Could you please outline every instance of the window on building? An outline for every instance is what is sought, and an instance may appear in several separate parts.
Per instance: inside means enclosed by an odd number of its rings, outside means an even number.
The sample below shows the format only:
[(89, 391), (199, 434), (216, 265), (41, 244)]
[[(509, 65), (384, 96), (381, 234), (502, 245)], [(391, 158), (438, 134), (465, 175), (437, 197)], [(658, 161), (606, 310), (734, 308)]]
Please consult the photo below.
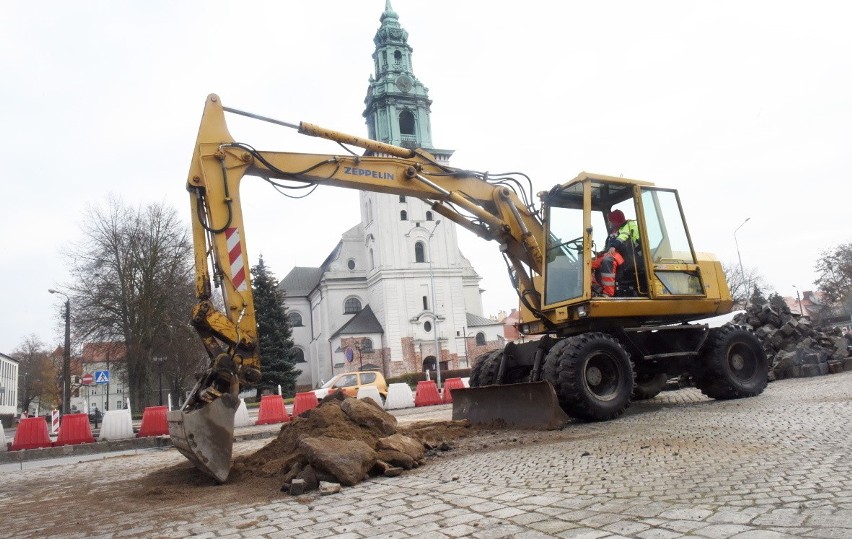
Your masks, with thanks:
[(432, 328), (432, 325), (430, 321), (425, 321), (423, 327), (425, 332), (431, 332)]
[(406, 221), (407, 219), (407, 212), (404, 210), (403, 209), (400, 213), (400, 220), (402, 221)]
[(371, 339), (367, 338), (366, 338), (364, 339), (363, 340), (362, 347), (362, 351), (365, 352), (370, 353), (374, 351), (373, 348), (373, 343)]
[(428, 310), (428, 303), (427, 296), (422, 296), (423, 310)]
[(428, 221), (432, 221), (433, 219), (433, 215), (431, 211), (427, 211), (426, 214), (426, 220)]
[(374, 253), (372, 247), (369, 251), (369, 255), (370, 267), (371, 270), (375, 268), (374, 257)]
[(353, 314), (358, 313), (361, 309), (361, 301), (357, 298), (353, 297), (349, 298), (345, 301), (344, 308), (344, 314)]
[(486, 337), (484, 333), (482, 332), (478, 332), (475, 339), (476, 345), (481, 346), (486, 344)]
[(305, 363), (306, 361), (304, 353), (302, 349), (297, 347), (295, 348), (294, 349), (294, 359), (295, 363)]
[(400, 113), (399, 117), (399, 121), (400, 133), (404, 135), (415, 135), (415, 122), (414, 115), (409, 111), (405, 110)]
[(287, 316), (291, 327), (299, 327), (303, 325), (302, 316), (297, 312), (289, 312)]
[(354, 270), (356, 266), (355, 260), (353, 259), (349, 259), (347, 263), (347, 267), (351, 270)]
[(395, 50), (397, 51), (394, 51), (394, 60), (396, 64), (397, 64), (401, 63), (402, 55), (402, 54), (399, 50)]
[(415, 262), (421, 263), (425, 261), (425, 246), (423, 242), (419, 241), (415, 243)]
[(403, 203), (406, 202), (406, 196), (404, 195), (399, 195), (399, 202)]

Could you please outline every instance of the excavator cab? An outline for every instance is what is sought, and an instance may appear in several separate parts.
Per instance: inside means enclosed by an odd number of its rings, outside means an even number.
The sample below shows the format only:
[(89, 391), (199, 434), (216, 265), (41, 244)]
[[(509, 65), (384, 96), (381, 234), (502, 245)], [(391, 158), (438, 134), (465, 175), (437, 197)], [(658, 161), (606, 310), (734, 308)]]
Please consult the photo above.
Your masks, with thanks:
[[(717, 272), (706, 265), (703, 269), (693, 248), (676, 190), (655, 187), (652, 183), (581, 172), (578, 177), (541, 195), (547, 236), (542, 282), (542, 311), (554, 324), (562, 326), (558, 333), (569, 334), (574, 330), (570, 326), (585, 330), (590, 326), (582, 320), (619, 317), (665, 319), (671, 310), (660, 306), (660, 301), (674, 300), (690, 302), (689, 311), (696, 319), (716, 314), (727, 291), (720, 288)], [(605, 252), (608, 246), (607, 238), (612, 232), (606, 216), (617, 209), (627, 220), (635, 222), (640, 238), (625, 256), (617, 271), (615, 293), (609, 298), (595, 292), (595, 260)], [(531, 325), (522, 327), (533, 334), (540, 331), (539, 316), (529, 312)], [(634, 300), (618, 303), (617, 310), (607, 305), (608, 300)], [(682, 311), (676, 315), (682, 321)]]

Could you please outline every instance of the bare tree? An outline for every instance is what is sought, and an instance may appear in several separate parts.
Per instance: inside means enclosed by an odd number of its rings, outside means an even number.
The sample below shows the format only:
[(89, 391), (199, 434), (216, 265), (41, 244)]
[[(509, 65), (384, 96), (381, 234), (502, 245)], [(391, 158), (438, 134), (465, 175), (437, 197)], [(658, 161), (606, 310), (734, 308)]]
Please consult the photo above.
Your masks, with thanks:
[(755, 289), (765, 292), (764, 279), (755, 268), (745, 267), (741, 268), (740, 264), (722, 264), (722, 268), (733, 300), (735, 308), (743, 308), (746, 304), (746, 299), (754, 293)]
[[(175, 328), (186, 325), (194, 300), (194, 278), (192, 270), (192, 250), (186, 226), (180, 222), (174, 210), (161, 204), (152, 204), (145, 207), (131, 208), (118, 199), (111, 197), (105, 207), (92, 207), (87, 210), (82, 227), (84, 240), (69, 253), (72, 263), (72, 284), (67, 287), (73, 294), (75, 336), (76, 340), (107, 341), (119, 340), (125, 343), (127, 354), (125, 367), (132, 405), (137, 409), (156, 401), (158, 377), (153, 357), (165, 357), (168, 363), (164, 368), (177, 372), (185, 372), (176, 364), (186, 362), (195, 367), (199, 357), (190, 350), (183, 350), (180, 357), (171, 349), (175, 344)], [(203, 355), (203, 350), (198, 345), (197, 354)]]
[(59, 384), (61, 371), (54, 363), (44, 345), (34, 334), (24, 340), (10, 355), (19, 362), (19, 403), (22, 410), (28, 410), (32, 402), (37, 399), (42, 406), (52, 406), (59, 402), (60, 388)]
[(822, 294), (825, 304), (819, 313), (829, 320), (848, 322), (852, 317), (852, 243), (840, 244), (832, 250), (821, 251), (820, 256), (814, 268), (819, 272), (819, 276), (815, 283)]

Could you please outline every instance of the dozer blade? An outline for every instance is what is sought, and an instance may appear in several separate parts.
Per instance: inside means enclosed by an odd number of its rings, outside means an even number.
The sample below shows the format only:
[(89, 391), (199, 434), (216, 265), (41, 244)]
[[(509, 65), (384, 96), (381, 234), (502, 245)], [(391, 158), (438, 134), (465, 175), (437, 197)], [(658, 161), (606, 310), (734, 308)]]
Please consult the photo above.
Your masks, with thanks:
[(226, 392), (210, 403), (191, 411), (179, 410), (170, 411), (167, 416), (170, 436), (174, 446), (200, 470), (211, 476), (220, 483), (225, 483), (230, 472), (233, 443), (234, 417), (240, 400)]
[(537, 382), (497, 385), (452, 390), (453, 408), (452, 420), (468, 419), (472, 424), (498, 424), (507, 426), (543, 430), (552, 430), (562, 428), (570, 419), (560, 406), (553, 386), (547, 381)]

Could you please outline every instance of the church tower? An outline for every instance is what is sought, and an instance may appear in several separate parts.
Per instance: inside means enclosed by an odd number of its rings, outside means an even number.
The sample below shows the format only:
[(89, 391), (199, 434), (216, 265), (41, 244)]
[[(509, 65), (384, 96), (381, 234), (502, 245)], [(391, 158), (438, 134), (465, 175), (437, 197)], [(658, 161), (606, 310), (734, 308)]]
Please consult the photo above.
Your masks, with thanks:
[[(280, 284), (285, 294), (295, 342), (307, 365), (297, 365), (303, 372), (298, 384), (328, 380), (332, 375), (365, 368), (379, 368), (387, 377), (435, 368), (436, 358), (440, 358), (442, 370), (469, 367), (473, 357), (484, 351), (502, 346), (502, 324), (483, 317), (479, 275), (459, 250), (456, 225), (432, 211), (430, 206), (417, 198), (360, 191), (360, 223), (342, 233), (341, 241), (319, 268), (294, 268)], [(453, 151), (433, 148), (428, 90), (415, 76), (408, 36), (390, 2), (386, 2), (374, 40), (374, 73), (370, 75), (364, 113), (370, 139), (410, 148), (424, 148), (440, 162), (447, 163)]]
[(390, 0), (386, 0), (385, 10), (380, 17), (381, 25), (374, 38), (375, 50), (372, 56), (374, 63), (374, 74), (370, 76), (364, 114), (368, 128), (368, 138), (408, 148), (423, 148), (428, 150), (440, 161), (448, 161), (453, 151), (437, 150), (432, 146), (430, 117), (431, 101), (428, 96), (428, 89), (417, 78), (414, 73), (412, 58), (413, 49), (408, 43), (408, 33), (399, 23), (398, 15), (393, 11)]
[[(482, 316), (478, 285), (480, 278), (459, 251), (455, 225), (448, 220), (440, 220), (427, 204), (416, 198), (374, 193), (361, 193), (363, 221), (375, 265), (368, 280), (375, 284), (371, 302), (406, 301), (396, 316), (391, 310), (384, 310), (386, 317), (377, 316), (385, 329), (391, 350), (404, 355), (412, 353), (421, 360), (440, 355), (435, 351), (436, 334), (444, 369), (451, 364), (448, 352), (456, 353), (455, 333), (466, 325), (466, 294), (472, 304), (470, 311)], [(390, 1), (386, 0), (385, 9), (380, 18), (381, 24), (374, 37), (374, 73), (370, 76), (364, 111), (369, 138), (408, 148), (423, 148), (433, 154), (439, 162), (447, 163), (453, 151), (434, 149), (432, 142), (428, 89), (415, 75), (412, 58), (413, 49), (408, 42), (408, 32), (402, 27)]]

